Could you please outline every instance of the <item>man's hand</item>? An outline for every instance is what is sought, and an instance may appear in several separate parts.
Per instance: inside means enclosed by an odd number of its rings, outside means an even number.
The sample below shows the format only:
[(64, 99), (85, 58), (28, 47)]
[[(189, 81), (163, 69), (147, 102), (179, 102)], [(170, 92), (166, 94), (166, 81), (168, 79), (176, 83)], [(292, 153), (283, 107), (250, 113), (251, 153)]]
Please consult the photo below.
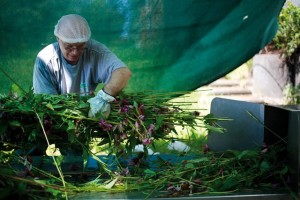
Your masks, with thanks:
[(90, 104), (90, 109), (88, 115), (90, 117), (95, 117), (99, 118), (102, 117), (106, 118), (109, 116), (110, 112), (110, 102), (114, 101), (115, 99), (114, 97), (108, 94), (102, 90), (100, 90), (96, 96), (92, 98), (91, 97), (88, 101)]

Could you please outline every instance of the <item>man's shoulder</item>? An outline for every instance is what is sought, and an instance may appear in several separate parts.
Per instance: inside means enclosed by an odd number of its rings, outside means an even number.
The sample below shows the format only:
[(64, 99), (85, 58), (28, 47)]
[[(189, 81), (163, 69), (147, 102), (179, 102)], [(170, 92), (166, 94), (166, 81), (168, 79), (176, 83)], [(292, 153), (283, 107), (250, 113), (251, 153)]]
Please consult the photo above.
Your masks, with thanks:
[(54, 58), (58, 57), (58, 43), (53, 43), (46, 46), (46, 47), (41, 50), (38, 54), (38, 58), (42, 59), (45, 63), (47, 63)]
[(88, 46), (87, 44), (89, 50), (92, 51), (99, 53), (107, 53), (111, 51), (107, 48), (107, 46), (100, 42), (96, 40), (92, 39), (91, 38), (88, 42)]

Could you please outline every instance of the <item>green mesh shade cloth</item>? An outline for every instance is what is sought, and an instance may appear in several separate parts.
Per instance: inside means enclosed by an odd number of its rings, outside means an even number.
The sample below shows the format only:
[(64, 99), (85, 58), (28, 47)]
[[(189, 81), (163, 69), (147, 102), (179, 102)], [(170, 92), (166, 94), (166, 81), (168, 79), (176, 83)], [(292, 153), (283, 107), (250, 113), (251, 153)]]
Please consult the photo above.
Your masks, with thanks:
[[(55, 41), (53, 33), (54, 26), (62, 15), (73, 13), (79, 14), (86, 18), (90, 25), (93, 38), (105, 44), (121, 58), (132, 70), (133, 76), (126, 90), (132, 92), (148, 90), (166, 92), (189, 91), (194, 90), (223, 76), (239, 66), (251, 58), (273, 38), (277, 30), (277, 18), (285, 1), (281, 0), (156, 0), (77, 0), (67, 1), (63, 0), (25, 1), (21, 0), (17, 1), (2, 0), (0, 4), (1, 40), (0, 67), (15, 80), (26, 90), (32, 85), (32, 72), (36, 53), (46, 45)], [(1, 73), (1, 93), (7, 93), (13, 82)]]

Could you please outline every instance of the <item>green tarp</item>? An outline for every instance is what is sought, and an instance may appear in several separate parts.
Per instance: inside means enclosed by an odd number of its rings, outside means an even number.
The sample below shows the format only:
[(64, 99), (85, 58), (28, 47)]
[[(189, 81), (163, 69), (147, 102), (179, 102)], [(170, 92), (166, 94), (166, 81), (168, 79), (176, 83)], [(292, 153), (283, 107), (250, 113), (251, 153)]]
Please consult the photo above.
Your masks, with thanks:
[[(64, 14), (76, 13), (85, 17), (91, 26), (92, 37), (107, 45), (112, 50), (128, 65), (133, 72), (133, 76), (126, 90), (131, 91), (139, 91), (148, 90), (169, 92), (176, 91), (191, 91), (211, 82), (233, 70), (251, 58), (273, 38), (277, 30), (277, 18), (285, 1), (281, 0), (150, 0), (50, 0), (39, 1), (35, 0), (28, 1), (20, 0), (16, 1), (2, 0), (0, 4), (0, 33), (1, 37), (0, 44), (0, 67), (14, 80), (26, 90), (31, 87), (33, 66), (36, 55), (44, 46), (55, 41), (53, 29), (58, 19)], [(13, 81), (1, 72), (1, 88), (0, 93), (7, 93), (10, 89)]]

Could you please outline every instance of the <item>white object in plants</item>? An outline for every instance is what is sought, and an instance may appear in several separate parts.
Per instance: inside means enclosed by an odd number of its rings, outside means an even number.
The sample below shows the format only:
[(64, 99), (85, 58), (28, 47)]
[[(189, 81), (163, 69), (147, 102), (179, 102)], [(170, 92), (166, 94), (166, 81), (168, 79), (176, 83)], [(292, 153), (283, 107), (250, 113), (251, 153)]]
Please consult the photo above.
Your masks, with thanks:
[[(134, 152), (144, 152), (144, 145), (140, 144), (138, 145), (136, 145), (133, 151)], [(154, 152), (151, 148), (147, 147), (148, 153), (148, 155), (155, 155), (159, 154), (159, 152), (155, 152), (154, 154)]]
[(171, 150), (175, 150), (179, 152), (188, 152), (190, 149), (190, 147), (186, 144), (184, 142), (178, 141), (173, 141), (168, 144), (168, 149)]

